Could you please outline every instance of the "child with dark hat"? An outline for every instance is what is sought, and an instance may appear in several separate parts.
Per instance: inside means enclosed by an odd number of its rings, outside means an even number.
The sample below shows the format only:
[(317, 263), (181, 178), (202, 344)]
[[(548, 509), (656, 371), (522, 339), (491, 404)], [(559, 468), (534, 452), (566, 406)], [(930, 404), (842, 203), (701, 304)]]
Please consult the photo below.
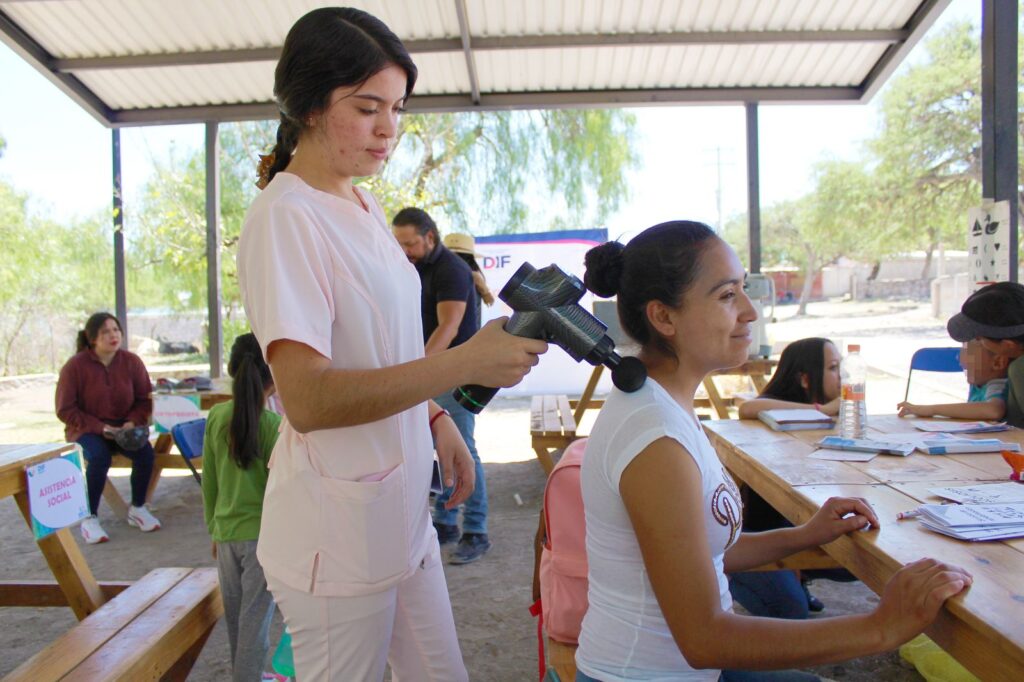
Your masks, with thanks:
[(1007, 361), (1008, 393), (1006, 399), (1006, 421), (1013, 426), (1024, 427), (1024, 363), (1021, 359), (1024, 354), (1024, 285), (1014, 282), (1001, 282), (985, 286), (972, 294), (964, 303), (960, 312), (948, 321), (947, 328), (950, 335), (954, 340), (964, 343), (976, 341), (986, 350)]

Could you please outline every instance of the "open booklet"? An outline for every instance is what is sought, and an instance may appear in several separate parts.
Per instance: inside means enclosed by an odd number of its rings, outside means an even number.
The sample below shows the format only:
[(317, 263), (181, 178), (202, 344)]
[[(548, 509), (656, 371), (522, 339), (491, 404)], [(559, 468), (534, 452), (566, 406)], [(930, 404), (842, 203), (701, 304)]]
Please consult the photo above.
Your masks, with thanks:
[(810, 430), (821, 429), (829, 429), (835, 426), (835, 419), (815, 409), (807, 409), (797, 408), (795, 409), (785, 409), (763, 410), (758, 415), (759, 419), (776, 431)]
[(974, 541), (1007, 539), (1024, 536), (1024, 503), (1010, 504), (953, 504), (949, 505), (935, 504), (926, 504), (919, 507), (919, 522), (928, 529), (957, 539)]

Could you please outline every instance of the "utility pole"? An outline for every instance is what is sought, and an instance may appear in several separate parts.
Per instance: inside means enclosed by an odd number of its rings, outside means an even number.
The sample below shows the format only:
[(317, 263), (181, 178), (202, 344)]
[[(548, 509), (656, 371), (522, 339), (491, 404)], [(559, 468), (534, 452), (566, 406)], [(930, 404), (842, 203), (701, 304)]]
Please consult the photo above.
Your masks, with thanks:
[(723, 167), (734, 163), (727, 158), (731, 148), (724, 148), (717, 144), (715, 147), (706, 151), (713, 153), (716, 176), (716, 187), (715, 191), (717, 216), (716, 231), (721, 233), (724, 227), (723, 204)]

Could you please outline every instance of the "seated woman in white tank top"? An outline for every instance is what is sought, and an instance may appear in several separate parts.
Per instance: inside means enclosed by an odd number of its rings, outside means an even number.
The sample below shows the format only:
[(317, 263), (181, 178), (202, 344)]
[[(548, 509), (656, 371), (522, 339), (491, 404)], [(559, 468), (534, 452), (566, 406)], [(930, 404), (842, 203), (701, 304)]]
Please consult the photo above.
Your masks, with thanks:
[(640, 390), (629, 394), (614, 390), (602, 409), (589, 440), (581, 474), (586, 519), (589, 572), (589, 603), (576, 656), (579, 680), (607, 682), (638, 680), (799, 679), (802, 673), (721, 672), (774, 670), (833, 662), (895, 648), (922, 631), (933, 620), (945, 600), (971, 585), (971, 576), (963, 570), (928, 558), (912, 563), (892, 577), (876, 610), (869, 614), (800, 621), (734, 615), (725, 573), (749, 569), (833, 540), (843, 534), (879, 527), (878, 519), (865, 499), (833, 498), (805, 525), (757, 533), (741, 533), (742, 508), (738, 491), (703, 432), (693, 409), (693, 395), (708, 372), (741, 364), (746, 358), (755, 311), (744, 290), (745, 271), (733, 250), (704, 224), (680, 221), (650, 227), (625, 246), (613, 241), (587, 253), (586, 286), (600, 296), (617, 295), (621, 325), (640, 345), (649, 380)]

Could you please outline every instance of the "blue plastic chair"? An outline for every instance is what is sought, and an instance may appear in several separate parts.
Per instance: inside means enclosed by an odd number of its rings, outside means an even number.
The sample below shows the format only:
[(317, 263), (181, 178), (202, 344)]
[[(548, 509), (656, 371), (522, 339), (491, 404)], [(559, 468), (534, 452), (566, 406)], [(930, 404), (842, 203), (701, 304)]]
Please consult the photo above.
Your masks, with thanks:
[(904, 401), (908, 399), (911, 380), (914, 370), (936, 372), (963, 372), (959, 357), (961, 347), (943, 347), (941, 348), (923, 348), (916, 351), (912, 356), (910, 369), (906, 386)]
[(201, 486), (201, 476), (191, 460), (197, 457), (202, 458), (206, 421), (205, 417), (174, 425), (171, 429), (171, 434), (176, 446), (196, 480)]

